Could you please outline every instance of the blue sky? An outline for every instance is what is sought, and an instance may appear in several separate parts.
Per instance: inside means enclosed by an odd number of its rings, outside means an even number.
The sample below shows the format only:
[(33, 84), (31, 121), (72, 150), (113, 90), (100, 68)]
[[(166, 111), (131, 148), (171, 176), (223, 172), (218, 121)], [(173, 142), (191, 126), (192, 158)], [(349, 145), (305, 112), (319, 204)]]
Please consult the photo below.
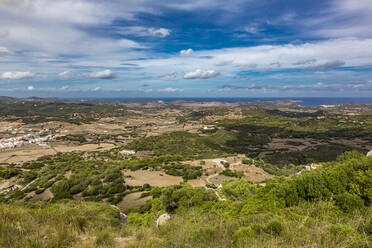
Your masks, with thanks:
[(232, 0), (228, 1), (208, 0), (179, 1), (175, 0), (104, 0), (0, 0), (0, 95), (23, 97), (28, 96), (53, 97), (319, 97), (372, 97), (372, 0), (285, 0)]

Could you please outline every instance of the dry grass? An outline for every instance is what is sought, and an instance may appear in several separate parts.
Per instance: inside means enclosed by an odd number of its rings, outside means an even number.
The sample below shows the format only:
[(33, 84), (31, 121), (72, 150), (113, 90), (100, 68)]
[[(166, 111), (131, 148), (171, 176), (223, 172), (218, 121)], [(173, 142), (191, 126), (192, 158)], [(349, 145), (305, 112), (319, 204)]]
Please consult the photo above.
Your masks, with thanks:
[(177, 176), (173, 176), (165, 174), (164, 172), (158, 171), (141, 170), (133, 171), (126, 170), (123, 172), (125, 177), (124, 179), (127, 185), (134, 186), (143, 186), (144, 184), (148, 184), (152, 186), (162, 186), (160, 187), (175, 185), (173, 184), (178, 184), (183, 181), (182, 177)]

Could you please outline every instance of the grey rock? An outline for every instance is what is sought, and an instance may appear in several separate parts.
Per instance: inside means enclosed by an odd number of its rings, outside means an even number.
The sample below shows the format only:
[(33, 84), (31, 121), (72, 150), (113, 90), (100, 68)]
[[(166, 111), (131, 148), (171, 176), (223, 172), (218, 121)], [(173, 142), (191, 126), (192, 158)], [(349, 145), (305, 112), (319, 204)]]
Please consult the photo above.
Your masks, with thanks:
[(171, 215), (167, 213), (164, 214), (160, 215), (162, 216), (159, 216), (156, 222), (157, 227), (158, 227), (164, 224), (170, 219), (171, 219)]

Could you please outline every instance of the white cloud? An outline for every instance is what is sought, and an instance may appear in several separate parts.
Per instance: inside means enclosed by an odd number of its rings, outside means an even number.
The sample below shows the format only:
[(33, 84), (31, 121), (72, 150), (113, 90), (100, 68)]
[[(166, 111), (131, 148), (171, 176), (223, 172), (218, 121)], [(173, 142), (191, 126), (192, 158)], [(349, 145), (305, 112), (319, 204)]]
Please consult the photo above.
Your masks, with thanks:
[(1, 47), (0, 45), (0, 54), (8, 54), (11, 52), (5, 47)]
[(168, 78), (175, 79), (177, 76), (177, 72), (173, 72), (171, 73), (163, 74), (158, 76), (158, 78)]
[(182, 50), (180, 51), (180, 55), (183, 56), (189, 56), (193, 54), (194, 53), (193, 49), (189, 48), (190, 49)]
[(171, 34), (170, 33), (171, 31), (169, 29), (163, 28), (156, 29), (154, 28), (150, 28), (149, 31), (149, 33), (153, 35), (154, 36), (159, 36), (163, 38)]
[(197, 69), (197, 70), (193, 72), (189, 72), (184, 75), (184, 79), (206, 79), (215, 77), (219, 75), (219, 73), (214, 70), (203, 70)]
[(325, 63), (311, 66), (305, 67), (305, 69), (310, 70), (325, 70), (340, 67), (344, 65), (345, 63), (345, 62), (340, 60), (336, 60), (334, 61), (329, 61)]
[(214, 64), (214, 65), (219, 66), (224, 66), (232, 64), (233, 61), (231, 60), (222, 60), (224, 61), (219, 61)]
[(139, 26), (130, 26), (126, 27), (121, 27), (117, 30), (119, 34), (137, 36), (143, 37), (150, 36), (156, 36), (164, 38), (165, 37), (169, 35), (170, 35), (171, 31), (170, 29), (162, 28), (158, 28)]
[(93, 91), (97, 91), (101, 90), (101, 87), (97, 87), (93, 89)]
[(64, 71), (58, 74), (58, 75), (61, 79), (66, 80), (73, 78), (74, 76), (71, 71)]
[(323, 12), (320, 16), (306, 19), (300, 22), (305, 26), (301, 29), (306, 30), (306, 34), (308, 34), (319, 37), (333, 38), (348, 37), (360, 38), (365, 37), (371, 38), (372, 34), (370, 30), (372, 29), (372, 5), (370, 0), (334, 0), (330, 2), (330, 7)]
[(34, 86), (29, 86), (28, 85), (27, 90), (30, 91), (34, 90)]
[(59, 89), (64, 90), (65, 90), (69, 89), (69, 86), (63, 86)]
[(172, 92), (183, 92), (184, 90), (185, 89), (175, 88), (167, 88), (159, 90), (161, 92), (169, 92), (167, 93)]
[(115, 74), (112, 70), (106, 69), (108, 70), (105, 70), (93, 73), (90, 74), (90, 77), (94, 79), (111, 79), (115, 78)]
[(119, 42), (119, 46), (122, 48), (144, 48), (143, 46), (136, 42), (128, 39), (120, 39)]
[(1, 74), (0, 78), (3, 79), (17, 80), (28, 79), (33, 78), (35, 74), (30, 72), (5, 72)]

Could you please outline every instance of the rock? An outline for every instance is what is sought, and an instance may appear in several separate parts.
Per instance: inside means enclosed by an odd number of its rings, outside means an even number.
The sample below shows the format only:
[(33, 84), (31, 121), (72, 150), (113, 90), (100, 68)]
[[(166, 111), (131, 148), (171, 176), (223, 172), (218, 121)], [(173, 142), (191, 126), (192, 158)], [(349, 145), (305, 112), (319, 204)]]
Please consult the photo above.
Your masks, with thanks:
[(122, 213), (118, 207), (114, 205), (110, 205), (111, 207), (116, 209), (119, 210), (119, 214), (120, 224), (122, 225), (126, 225), (127, 223), (127, 218), (126, 214)]
[(126, 225), (127, 223), (127, 218), (126, 214), (125, 214), (121, 212), (120, 212), (119, 216), (120, 218), (120, 224), (122, 225)]
[(160, 215), (162, 216), (159, 216), (156, 222), (157, 227), (158, 227), (164, 224), (170, 219), (171, 219), (171, 215), (167, 213), (164, 214)]
[(368, 152), (366, 156), (371, 157), (372, 157), (372, 150)]

